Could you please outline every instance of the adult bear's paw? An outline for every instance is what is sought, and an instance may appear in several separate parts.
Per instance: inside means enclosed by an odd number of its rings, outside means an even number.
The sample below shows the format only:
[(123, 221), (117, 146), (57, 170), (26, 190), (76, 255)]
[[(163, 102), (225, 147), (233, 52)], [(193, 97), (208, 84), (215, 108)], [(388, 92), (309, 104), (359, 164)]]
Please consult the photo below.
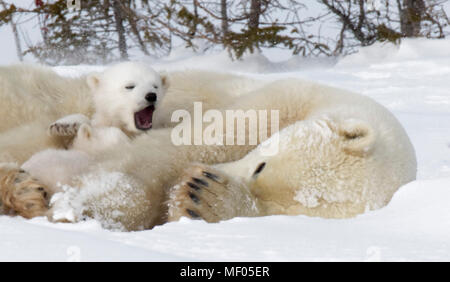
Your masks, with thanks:
[(232, 179), (226, 174), (206, 165), (197, 164), (188, 168), (183, 175), (180, 183), (172, 188), (168, 205), (168, 221), (176, 221), (183, 216), (194, 219), (202, 219), (208, 222), (216, 222), (229, 219), (238, 216), (255, 216), (259, 214), (255, 198), (250, 193), (243, 183), (240, 183)]
[(31, 177), (28, 173), (21, 169), (17, 169), (8, 173), (7, 175), (2, 178), (0, 185), (1, 185), (3, 208), (10, 213), (19, 215), (29, 219), (38, 216), (44, 216), (48, 210), (50, 195), (47, 188), (36, 180)]
[(77, 133), (82, 124), (90, 124), (89, 118), (81, 114), (72, 114), (74, 115), (69, 115), (62, 118), (53, 123), (49, 126), (48, 131), (50, 136), (56, 136), (71, 137), (76, 136)]

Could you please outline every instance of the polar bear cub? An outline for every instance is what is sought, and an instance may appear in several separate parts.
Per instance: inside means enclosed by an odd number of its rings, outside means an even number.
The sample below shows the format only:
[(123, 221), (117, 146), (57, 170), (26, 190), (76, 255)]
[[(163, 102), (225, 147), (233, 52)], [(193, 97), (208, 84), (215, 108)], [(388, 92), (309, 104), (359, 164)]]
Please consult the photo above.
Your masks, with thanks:
[(137, 62), (125, 62), (113, 66), (100, 73), (90, 73), (86, 79), (89, 87), (92, 93), (95, 110), (91, 121), (85, 115), (78, 113), (66, 116), (62, 118), (50, 125), (49, 130), (50, 135), (55, 136), (75, 136), (81, 124), (90, 123), (95, 127), (116, 127), (120, 129), (130, 136), (135, 136), (152, 128), (153, 124), (153, 114), (165, 94), (168, 87), (168, 80), (166, 74), (157, 72), (152, 68), (145, 64)]
[(94, 103), (96, 111), (93, 117), (93, 126), (110, 126), (117, 127), (131, 134), (137, 134), (152, 128), (153, 122), (153, 114), (156, 105), (163, 97), (167, 88), (167, 82), (165, 75), (161, 75), (145, 64), (141, 64), (133, 62), (127, 62), (108, 69), (102, 73), (92, 74), (87, 78), (88, 85), (94, 94)]
[(1, 181), (1, 191), (3, 195), (4, 208), (8, 209), (26, 218), (45, 215), (48, 210), (49, 202), (52, 197), (55, 193), (62, 192), (62, 186), (67, 185), (72, 185), (77, 182), (78, 176), (88, 173), (96, 163), (96, 158), (100, 156), (104, 152), (117, 146), (126, 146), (130, 144), (130, 138), (119, 129), (114, 127), (93, 127), (88, 124), (82, 124), (79, 129), (77, 135), (74, 140), (71, 150), (64, 150), (50, 149), (39, 152), (34, 155), (20, 167), (15, 165), (4, 166), (0, 168), (8, 171)]
[(73, 139), (81, 122), (76, 122), (76, 126), (69, 126), (74, 123), (63, 123), (48, 135), (47, 129), (49, 124), (65, 116), (78, 113), (94, 120), (93, 126), (112, 126), (120, 128), (131, 137), (145, 132), (152, 127), (157, 127), (155, 114), (163, 110), (161, 101), (166, 92), (167, 84), (166, 76), (157, 72), (147, 64), (139, 62), (122, 62), (105, 68), (101, 73), (94, 73), (77, 77), (68, 77), (60, 75), (52, 69), (48, 67), (26, 64), (21, 64), (13, 66), (0, 66), (0, 132), (0, 162), (10, 162), (22, 164), (37, 152), (50, 148), (58, 149), (67, 147)]

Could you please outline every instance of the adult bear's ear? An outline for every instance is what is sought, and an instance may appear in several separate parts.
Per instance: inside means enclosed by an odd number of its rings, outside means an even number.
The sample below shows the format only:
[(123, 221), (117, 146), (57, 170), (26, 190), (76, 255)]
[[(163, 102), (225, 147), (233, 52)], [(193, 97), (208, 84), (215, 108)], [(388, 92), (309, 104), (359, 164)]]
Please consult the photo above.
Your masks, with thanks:
[(165, 89), (163, 90), (167, 90), (169, 88), (170, 84), (168, 73), (165, 71), (161, 71), (163, 72), (160, 72), (161, 79), (163, 88)]
[(348, 119), (340, 122), (338, 129), (338, 133), (343, 139), (344, 144), (343, 148), (346, 153), (359, 156), (365, 156), (370, 154), (373, 150), (376, 139), (375, 132), (372, 127), (368, 122), (360, 120), (354, 119)]
[(92, 127), (88, 124), (82, 124), (79, 129), (77, 133), (77, 136), (80, 138), (84, 138), (82, 139), (89, 140), (91, 138), (92, 134)]
[(87, 79), (87, 83), (90, 89), (92, 90), (96, 90), (98, 87), (100, 83), (100, 73), (92, 73), (88, 75), (86, 79)]

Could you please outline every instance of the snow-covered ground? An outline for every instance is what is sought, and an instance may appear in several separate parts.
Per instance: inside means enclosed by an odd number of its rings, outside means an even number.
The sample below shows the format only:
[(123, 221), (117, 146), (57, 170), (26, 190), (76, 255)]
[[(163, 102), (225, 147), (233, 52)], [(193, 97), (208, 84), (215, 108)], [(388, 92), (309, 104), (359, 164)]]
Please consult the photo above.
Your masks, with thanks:
[[(450, 40), (418, 40), (404, 40), (400, 47), (380, 44), (362, 49), (358, 53), (339, 60), (309, 60), (293, 57), (281, 62), (272, 51), (268, 57), (261, 55), (248, 56), (244, 62), (231, 62), (224, 53), (218, 54), (196, 55), (186, 51), (176, 52), (169, 57), (152, 63), (159, 69), (205, 68), (239, 72), (265, 79), (275, 79), (281, 77), (295, 77), (313, 80), (356, 91), (373, 98), (393, 111), (405, 127), (416, 149), (418, 160), (418, 180), (401, 188), (387, 207), (361, 215), (354, 219), (335, 220), (297, 216), (275, 216), (260, 218), (237, 218), (224, 222), (213, 224), (185, 219), (143, 232), (122, 233), (103, 230), (97, 222), (89, 221), (77, 224), (53, 224), (42, 218), (30, 220), (0, 216), (0, 261), (90, 261), (94, 260), (117, 261), (335, 261), (380, 261), (416, 260), (450, 261)], [(68, 76), (98, 68), (77, 67), (56, 69)]]

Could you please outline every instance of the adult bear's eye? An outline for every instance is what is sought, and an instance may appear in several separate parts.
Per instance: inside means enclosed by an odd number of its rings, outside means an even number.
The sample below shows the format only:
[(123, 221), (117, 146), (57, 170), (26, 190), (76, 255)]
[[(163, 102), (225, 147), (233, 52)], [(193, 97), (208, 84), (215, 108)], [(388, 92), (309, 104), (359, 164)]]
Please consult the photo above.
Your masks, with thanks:
[(259, 173), (260, 174), (262, 172), (266, 165), (266, 162), (261, 163), (259, 164), (254, 172), (253, 177), (257, 177)]
[(128, 85), (124, 87), (128, 90), (133, 90), (135, 87), (135, 85)]

